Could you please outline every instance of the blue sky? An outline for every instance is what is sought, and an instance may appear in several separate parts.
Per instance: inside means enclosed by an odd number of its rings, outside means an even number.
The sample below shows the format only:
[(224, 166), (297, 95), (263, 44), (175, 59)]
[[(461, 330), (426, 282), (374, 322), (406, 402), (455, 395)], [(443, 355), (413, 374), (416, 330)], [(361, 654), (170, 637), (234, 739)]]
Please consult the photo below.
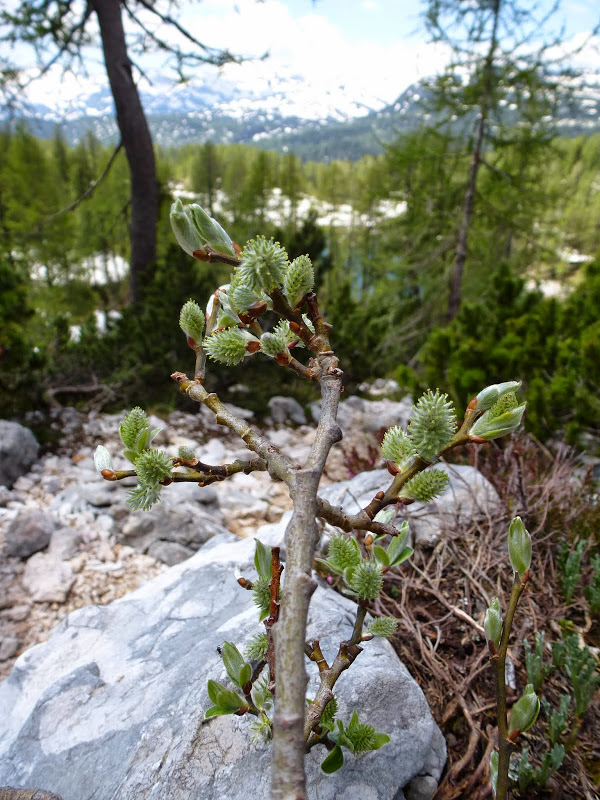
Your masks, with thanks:
[[(198, 70), (193, 79), (201, 82), (223, 80), (235, 83), (248, 97), (259, 96), (284, 84), (294, 86), (287, 99), (289, 113), (301, 113), (312, 105), (316, 116), (329, 106), (343, 115), (359, 113), (394, 101), (408, 85), (443, 69), (449, 58), (449, 51), (442, 46), (428, 43), (421, 19), (423, 4), (416, 0), (265, 0), (181, 0), (177, 14), (202, 42), (219, 47), (227, 47), (233, 52), (257, 56), (269, 50), (270, 59), (225, 68), (218, 77), (209, 69)], [(567, 38), (576, 45), (582, 41), (600, 17), (600, 3), (596, 0), (565, 0), (558, 21), (564, 22)], [(32, 100), (46, 103), (53, 90), (62, 101), (85, 91), (87, 83), (55, 73), (45, 82), (32, 85)], [(92, 83), (101, 86), (106, 81), (99, 51), (94, 48), (86, 57)], [(140, 62), (148, 73), (158, 75), (154, 90), (165, 91), (164, 68), (157, 56)], [(586, 66), (599, 69), (600, 54), (588, 48), (582, 61)], [(539, 0), (541, 8), (550, 8), (552, 0)]]

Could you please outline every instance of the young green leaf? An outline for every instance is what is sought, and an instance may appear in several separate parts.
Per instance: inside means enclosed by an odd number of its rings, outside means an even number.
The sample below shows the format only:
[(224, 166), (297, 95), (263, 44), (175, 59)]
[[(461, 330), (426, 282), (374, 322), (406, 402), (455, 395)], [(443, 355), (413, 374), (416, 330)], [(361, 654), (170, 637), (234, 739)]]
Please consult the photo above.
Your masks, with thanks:
[(344, 760), (343, 752), (339, 744), (336, 744), (332, 751), (327, 756), (322, 763), (321, 766), (322, 771), (327, 774), (331, 774), (337, 771), (343, 766)]
[(255, 541), (255, 551), (254, 562), (258, 575), (269, 582), (271, 581), (271, 548), (266, 546), (257, 538)]
[(225, 667), (229, 676), (233, 683), (240, 687), (244, 685), (247, 681), (241, 682), (242, 673), (243, 669), (246, 664), (242, 655), (234, 644), (229, 642), (224, 642), (222, 649), (222, 656)]

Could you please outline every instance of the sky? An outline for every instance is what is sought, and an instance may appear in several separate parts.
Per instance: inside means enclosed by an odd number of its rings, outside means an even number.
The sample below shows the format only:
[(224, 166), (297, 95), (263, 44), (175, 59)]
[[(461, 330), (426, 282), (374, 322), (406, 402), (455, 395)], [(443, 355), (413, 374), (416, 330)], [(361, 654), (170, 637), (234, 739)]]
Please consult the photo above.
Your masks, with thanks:
[[(449, 60), (449, 51), (444, 45), (428, 43), (422, 22), (423, 3), (416, 0), (231, 0), (181, 0), (177, 17), (204, 43), (256, 58), (240, 66), (228, 65), (218, 75), (212, 67), (188, 71), (195, 82), (230, 82), (249, 97), (258, 97), (281, 85), (282, 79), (294, 87), (287, 100), (289, 114), (312, 104), (320, 113), (329, 105), (343, 115), (355, 115), (391, 103), (412, 83), (442, 70)], [(89, 75), (87, 82), (53, 71), (46, 80), (34, 82), (29, 91), (31, 101), (59, 105), (88, 91), (90, 87), (107, 85), (99, 49), (90, 48), (84, 56)], [(600, 3), (596, 0), (565, 0), (558, 19), (564, 23), (566, 39), (571, 43), (580, 43), (600, 19)], [(165, 91), (167, 71), (158, 56), (142, 58), (141, 64), (154, 83), (153, 87), (142, 81), (141, 88), (152, 91)], [(587, 67), (600, 68), (600, 53), (589, 48), (580, 59)], [(17, 54), (20, 63), (33, 63), (22, 47)], [(541, 8), (549, 8), (552, 0), (539, 0)], [(265, 61), (258, 58), (266, 52), (270, 55)]]

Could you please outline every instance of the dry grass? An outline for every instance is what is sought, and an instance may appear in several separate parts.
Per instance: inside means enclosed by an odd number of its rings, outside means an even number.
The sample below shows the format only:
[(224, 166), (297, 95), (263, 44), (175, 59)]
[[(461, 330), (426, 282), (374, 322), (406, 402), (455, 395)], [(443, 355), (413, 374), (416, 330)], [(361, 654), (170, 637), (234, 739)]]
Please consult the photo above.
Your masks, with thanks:
[[(445, 531), (433, 551), (416, 553), (397, 575), (387, 576), (384, 591), (373, 607), (374, 613), (398, 617), (400, 623), (393, 643), (399, 655), (421, 685), (448, 744), (448, 765), (434, 800), (491, 798), (488, 766), (490, 753), (495, 744), (495, 691), (482, 625), (488, 602), (497, 595), (505, 609), (512, 581), (506, 543), (509, 520), (519, 513), (533, 536), (534, 552), (531, 581), (516, 614), (509, 653), (515, 668), (516, 690), (508, 690), (509, 705), (519, 697), (527, 681), (522, 640), (527, 637), (532, 645), (536, 631), (545, 631), (547, 645), (560, 638), (566, 621), (590, 648), (600, 646), (599, 618), (592, 619), (580, 590), (568, 608), (558, 587), (559, 571), (556, 561), (557, 546), (566, 537), (572, 540), (583, 536), (596, 544), (600, 535), (600, 507), (589, 476), (582, 482), (573, 480), (575, 462), (569, 453), (553, 456), (535, 440), (522, 436), (502, 448), (473, 449), (469, 455), (472, 462), (494, 483), (504, 503), (495, 517), (475, 520), (468, 529)], [(568, 757), (544, 791), (528, 788), (527, 798), (561, 798), (594, 800), (600, 796), (600, 704), (596, 696), (584, 718), (573, 742), (565, 742)], [(535, 764), (548, 746), (543, 713), (535, 727), (522, 738)], [(557, 708), (560, 695), (568, 691), (568, 680), (562, 671), (553, 670), (544, 683), (543, 694)]]

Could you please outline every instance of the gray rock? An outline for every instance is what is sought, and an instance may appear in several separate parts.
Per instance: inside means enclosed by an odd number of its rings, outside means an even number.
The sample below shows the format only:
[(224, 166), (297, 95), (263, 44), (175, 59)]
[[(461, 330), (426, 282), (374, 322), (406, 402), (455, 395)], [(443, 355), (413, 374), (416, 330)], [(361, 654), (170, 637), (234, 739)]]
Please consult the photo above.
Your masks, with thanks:
[[(217, 717), (204, 724), (203, 713), (210, 704), (206, 691), (207, 677), (227, 683), (226, 673), (215, 647), (233, 640), (241, 649), (260, 628), (250, 594), (236, 585), (234, 565), (252, 578), (253, 542), (228, 535), (216, 537), (184, 564), (177, 565), (129, 595), (107, 606), (89, 606), (69, 615), (46, 642), (24, 653), (16, 662), (12, 674), (0, 687), (0, 782), (15, 785), (41, 785), (68, 800), (164, 800), (236, 800), (268, 796), (270, 748), (250, 745), (247, 719), (233, 716)], [(420, 688), (398, 660), (388, 642), (373, 639), (337, 685), (341, 719), (347, 719), (355, 706), (362, 720), (391, 735), (392, 741), (379, 751), (355, 758), (349, 755), (342, 769), (331, 778), (319, 770), (325, 751), (315, 747), (307, 758), (309, 797), (330, 800), (341, 797), (380, 800), (401, 800), (403, 787), (422, 772), (430, 757), (437, 729)], [(326, 658), (332, 659), (341, 640), (350, 636), (354, 615), (353, 603), (329, 590), (318, 588), (311, 603), (308, 637), (319, 637)], [(311, 680), (309, 696), (315, 691), (318, 671), (308, 663)], [(435, 774), (439, 778), (446, 753), (436, 755)]]
[(12, 522), (7, 531), (4, 555), (13, 557), (26, 558), (48, 546), (52, 533), (56, 526), (54, 516), (35, 510), (22, 513)]
[[(494, 510), (499, 502), (498, 494), (490, 482), (475, 468), (464, 465), (452, 465), (439, 463), (431, 469), (443, 469), (449, 473), (450, 482), (444, 493), (430, 503), (425, 504), (416, 502), (406, 507), (394, 520), (394, 524), (401, 523), (404, 518), (409, 520), (412, 538), (415, 544), (428, 547), (435, 543), (444, 529), (456, 529), (459, 525), (463, 525), (477, 515), (489, 513)], [(334, 483), (319, 490), (319, 495), (335, 506), (341, 506), (346, 513), (353, 514), (365, 507), (379, 490), (385, 490), (392, 479), (386, 469), (381, 469), (362, 473), (349, 480)]]
[(38, 457), (39, 445), (31, 431), (17, 423), (4, 420), (0, 420), (0, 485), (11, 487), (17, 478), (27, 473)]
[(73, 526), (67, 526), (54, 531), (52, 534), (49, 546), (49, 553), (53, 556), (60, 560), (68, 560), (72, 558), (79, 552), (80, 548), (84, 541), (82, 531)]
[(423, 546), (433, 546), (439, 539), (443, 531), (457, 530), (478, 516), (489, 514), (496, 510), (500, 502), (499, 496), (491, 483), (476, 468), (466, 465), (437, 464), (431, 469), (443, 469), (449, 473), (450, 482), (444, 493), (431, 502), (426, 504), (416, 502), (406, 508), (405, 517), (409, 520), (414, 543)]
[(62, 561), (49, 553), (37, 553), (27, 560), (22, 580), (23, 586), (29, 593), (30, 599), (36, 602), (49, 602), (64, 603), (75, 579), (70, 563)]
[(307, 422), (305, 413), (299, 402), (292, 397), (274, 396), (268, 402), (270, 413), (274, 423), (280, 425), (286, 424), (303, 425)]
[(446, 760), (447, 749), (445, 740), (439, 728), (436, 725), (432, 739), (430, 752), (419, 774), (413, 778), (409, 785), (405, 789), (405, 796), (406, 800), (430, 800), (437, 788), (440, 775)]
[(13, 658), (17, 651), (19, 646), (19, 640), (14, 636), (9, 636), (1, 637), (0, 642), (0, 662)]
[(20, 622), (25, 620), (30, 615), (30, 606), (24, 603), (10, 607), (2, 612), (2, 617), (14, 622)]
[[(221, 523), (221, 516), (216, 512), (210, 512), (198, 504), (182, 502), (172, 506), (168, 500), (168, 487), (163, 493), (165, 500), (146, 512), (132, 512), (123, 521), (120, 532), (124, 543), (164, 561), (170, 566), (189, 557), (216, 534), (228, 533)], [(168, 544), (179, 545), (176, 547), (165, 546)]]
[(394, 379), (377, 378), (372, 383), (366, 382), (359, 384), (358, 389), (362, 392), (368, 394), (374, 397), (387, 395), (388, 394), (393, 394), (399, 391), (399, 385)]
[[(340, 403), (338, 413), (338, 423), (344, 432), (359, 432), (373, 433), (397, 425), (406, 426), (412, 406), (412, 399), (408, 396), (398, 402), (387, 399), (369, 401), (356, 396), (351, 396)], [(311, 415), (317, 423), (320, 417), (320, 400), (310, 404)]]
[(14, 499), (14, 495), (6, 486), (0, 485), (0, 507), (6, 507), (8, 503)]

